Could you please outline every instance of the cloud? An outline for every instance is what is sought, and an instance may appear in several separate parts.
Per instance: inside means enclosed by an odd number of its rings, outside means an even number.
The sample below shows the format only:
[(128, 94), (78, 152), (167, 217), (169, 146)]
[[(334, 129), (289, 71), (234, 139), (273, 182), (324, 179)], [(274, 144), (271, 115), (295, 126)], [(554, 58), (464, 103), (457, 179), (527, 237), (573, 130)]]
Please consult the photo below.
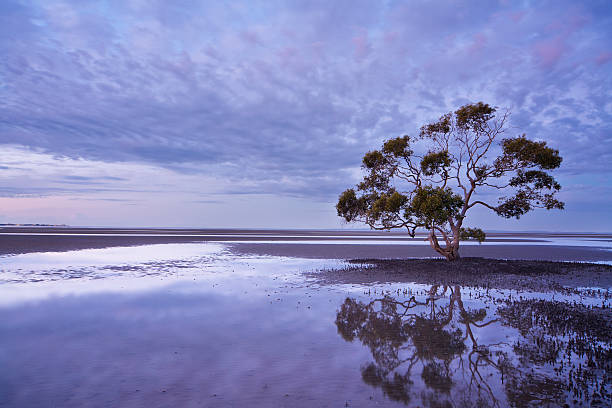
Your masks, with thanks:
[(539, 42), (534, 45), (533, 50), (534, 55), (539, 65), (546, 69), (552, 69), (562, 57), (563, 53), (567, 51), (567, 46), (561, 37), (557, 37)]
[(602, 52), (597, 56), (595, 62), (596, 60), (597, 65), (603, 65), (612, 60), (612, 52), (608, 51), (603, 51), (605, 52)]
[[(114, 1), (95, 3), (72, 1), (25, 2), (9, 0), (0, 4), (0, 95), (0, 144), (19, 146), (56, 157), (99, 163), (119, 163), (153, 167), (178, 177), (209, 177), (224, 181), (216, 192), (283, 194), (329, 201), (354, 181), (354, 171), (365, 151), (377, 147), (384, 138), (415, 133), (419, 126), (466, 102), (481, 100), (513, 110), (513, 126), (562, 150), (566, 172), (609, 172), (611, 114), (608, 101), (612, 75), (608, 39), (612, 36), (610, 7), (603, 3), (583, 4), (577, 9), (572, 2), (544, 2), (529, 6), (514, 2), (464, 1), (457, 2), (395, 1), (284, 2)], [(113, 174), (114, 180), (79, 173), (59, 180), (63, 187), (127, 182), (122, 174)]]

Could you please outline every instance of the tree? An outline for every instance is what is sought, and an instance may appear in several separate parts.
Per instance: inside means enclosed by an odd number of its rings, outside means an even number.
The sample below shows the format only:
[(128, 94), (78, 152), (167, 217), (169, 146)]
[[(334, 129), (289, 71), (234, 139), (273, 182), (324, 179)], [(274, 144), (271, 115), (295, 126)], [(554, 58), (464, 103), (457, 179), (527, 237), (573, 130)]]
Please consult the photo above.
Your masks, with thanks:
[[(497, 109), (485, 103), (480, 102), (462, 106), (456, 111), (445, 114), (437, 121), (421, 127), (418, 137), (402, 136), (385, 141), (381, 149), (368, 152), (364, 155), (362, 167), (367, 173), (355, 189), (348, 189), (340, 195), (336, 208), (338, 214), (348, 222), (364, 222), (373, 229), (388, 230), (395, 228), (406, 228), (410, 236), (414, 237), (417, 229), (428, 230), (427, 239), (434, 250), (449, 260), (459, 259), (459, 241), (466, 239), (475, 239), (482, 243), (486, 234), (479, 228), (464, 228), (463, 224), (469, 210), (477, 206), (482, 206), (505, 218), (518, 218), (536, 208), (563, 209), (565, 204), (555, 197), (561, 186), (547, 171), (558, 168), (562, 161), (558, 151), (547, 146), (546, 142), (528, 140), (524, 134), (510, 138), (502, 138), (507, 131), (509, 111), (496, 115)], [(495, 203), (475, 198), (478, 191), (490, 195), (493, 191), (499, 200)], [(426, 154), (418, 154), (412, 149), (422, 145), (429, 149)], [(444, 241), (444, 246), (440, 245), (439, 237)]]

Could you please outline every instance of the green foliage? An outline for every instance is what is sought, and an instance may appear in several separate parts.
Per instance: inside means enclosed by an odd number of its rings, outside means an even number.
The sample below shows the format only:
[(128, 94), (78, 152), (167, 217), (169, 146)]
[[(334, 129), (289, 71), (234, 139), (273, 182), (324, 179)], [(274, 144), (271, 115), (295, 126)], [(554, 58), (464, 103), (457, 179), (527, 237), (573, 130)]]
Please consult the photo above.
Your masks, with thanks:
[(364, 155), (363, 160), (363, 166), (368, 169), (376, 169), (385, 166), (388, 162), (381, 152), (377, 150), (368, 152)]
[(409, 214), (415, 215), (422, 224), (426, 226), (437, 225), (441, 225), (447, 223), (448, 219), (457, 215), (464, 203), (462, 198), (456, 194), (449, 188), (444, 189), (440, 187), (425, 186), (416, 190), (409, 209)]
[(516, 167), (517, 169), (535, 166), (541, 169), (551, 170), (559, 167), (562, 161), (560, 156), (558, 150), (553, 149), (546, 146), (546, 142), (536, 142), (526, 139), (525, 134), (515, 138), (510, 138), (502, 140), (503, 155), (497, 159), (495, 163), (498, 168), (502, 169), (508, 166)]
[(523, 215), (532, 210), (535, 205), (549, 210), (554, 209), (564, 210), (564, 203), (558, 200), (554, 197), (554, 193), (544, 193), (530, 189), (520, 189), (514, 196), (500, 199), (500, 203), (495, 210), (497, 214), (506, 218), (510, 218), (514, 217), (518, 219)]
[(386, 141), (383, 145), (383, 154), (390, 155), (396, 158), (406, 158), (410, 157), (413, 153), (409, 146), (410, 139), (407, 135), (402, 137), (399, 137), (390, 139)]
[(524, 186), (526, 185), (533, 184), (533, 189), (549, 189), (560, 190), (561, 186), (553, 177), (546, 173), (542, 171), (536, 170), (532, 170), (528, 171), (518, 170), (515, 177), (511, 179), (509, 184), (514, 187)]
[(378, 219), (385, 213), (394, 213), (399, 212), (404, 205), (408, 199), (406, 196), (394, 191), (390, 194), (381, 194), (373, 203), (370, 210), (371, 216)]
[(354, 189), (349, 189), (342, 193), (336, 205), (337, 214), (349, 222), (359, 219), (365, 219), (371, 223), (379, 223), (385, 229), (389, 229), (394, 228), (394, 223), (397, 219), (397, 214), (402, 212), (408, 201), (408, 197), (396, 191), (391, 190), (387, 193), (372, 193), (363, 195), (358, 197)]
[(514, 217), (518, 219), (521, 216), (528, 212), (532, 209), (528, 195), (524, 190), (519, 190), (515, 196), (505, 199), (500, 200), (500, 204), (496, 209), (497, 214), (506, 218), (510, 218)]
[(465, 105), (455, 111), (456, 119), (456, 124), (459, 129), (463, 131), (472, 131), (476, 132), (481, 131), (486, 127), (486, 125), (494, 116), (496, 109), (488, 105), (481, 102)]
[(469, 240), (473, 239), (478, 241), (480, 243), (484, 242), (486, 235), (484, 231), (482, 229), (478, 228), (461, 228), (460, 231), (460, 240)]
[(355, 220), (362, 212), (365, 209), (363, 204), (365, 204), (363, 199), (358, 199), (354, 189), (348, 189), (341, 194), (339, 198), (338, 202), (336, 206), (337, 214), (342, 217), (348, 222)]
[(428, 176), (432, 176), (437, 173), (444, 171), (450, 166), (451, 162), (448, 153), (449, 152), (445, 150), (440, 152), (430, 152), (422, 158), (420, 165), (422, 171), (424, 175)]
[(438, 136), (442, 134), (449, 134), (452, 130), (452, 116), (450, 113), (443, 116), (436, 122), (422, 126), (420, 130), (419, 136), (422, 138), (430, 138), (434, 139)]

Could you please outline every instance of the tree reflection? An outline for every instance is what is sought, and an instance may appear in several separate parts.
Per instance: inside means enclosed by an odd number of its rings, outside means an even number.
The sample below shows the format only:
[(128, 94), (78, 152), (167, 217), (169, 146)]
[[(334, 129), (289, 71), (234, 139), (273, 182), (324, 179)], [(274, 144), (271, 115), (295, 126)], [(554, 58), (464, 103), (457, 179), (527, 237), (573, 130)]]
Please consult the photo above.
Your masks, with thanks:
[[(390, 398), (407, 404), (410, 400), (413, 370), (419, 366), (421, 378), (426, 387), (437, 394), (436, 400), (438, 404), (449, 395), (454, 384), (452, 373), (458, 369), (467, 369), (471, 378), (469, 386), (483, 399), (494, 405), (496, 401), (493, 393), (481, 372), (482, 367), (493, 366), (503, 372), (503, 367), (492, 360), (490, 349), (479, 345), (474, 333), (474, 327), (486, 327), (498, 319), (486, 319), (486, 309), (468, 310), (464, 307), (459, 286), (435, 286), (431, 287), (425, 301), (417, 301), (414, 296), (403, 302), (388, 296), (363, 303), (348, 297), (337, 314), (336, 323), (340, 335), (347, 341), (358, 339), (370, 349), (374, 361), (361, 369), (364, 382), (380, 388)], [(449, 302), (441, 305), (438, 300), (448, 294)]]
[[(373, 361), (360, 368), (363, 382), (380, 389), (388, 398), (409, 405), (414, 398), (420, 399), (421, 405), (433, 407), (478, 406), (562, 406), (565, 401), (604, 406), (610, 402), (611, 357), (609, 320), (593, 321), (593, 309), (586, 308), (580, 322), (570, 324), (572, 313), (547, 301), (532, 303), (506, 301), (498, 312), (499, 317), (489, 317), (485, 308), (469, 309), (464, 306), (460, 286), (434, 285), (422, 302), (413, 297), (407, 300), (399, 300), (387, 295), (366, 303), (348, 297), (338, 311), (335, 323), (339, 334), (347, 341), (358, 340), (371, 351)], [(521, 336), (510, 343), (492, 341), (487, 344), (480, 344), (477, 332), (492, 324), (489, 334), (505, 326), (517, 328)], [(506, 338), (493, 333), (486, 338)]]

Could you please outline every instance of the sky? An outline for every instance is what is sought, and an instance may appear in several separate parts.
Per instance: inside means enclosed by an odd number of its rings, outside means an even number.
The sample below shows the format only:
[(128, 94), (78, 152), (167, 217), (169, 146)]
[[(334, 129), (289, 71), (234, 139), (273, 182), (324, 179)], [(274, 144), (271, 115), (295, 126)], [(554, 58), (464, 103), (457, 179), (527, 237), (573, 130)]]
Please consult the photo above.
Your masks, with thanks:
[(104, 1), (4, 0), (0, 1), (0, 223), (44, 223), (98, 226), (134, 226), (261, 228), (361, 228), (341, 222), (334, 207), (339, 194), (359, 181), (362, 155), (392, 137), (417, 134), (420, 126), (466, 103), (482, 101), (511, 111), (510, 130), (556, 147), (565, 160), (555, 175), (563, 187), (559, 197), (567, 203), (564, 211), (535, 211), (518, 220), (508, 220), (477, 210), (465, 223), (491, 230), (612, 231), (612, 2), (603, 1), (402, 1), (386, 0), (284, 1), (108, 0)]

